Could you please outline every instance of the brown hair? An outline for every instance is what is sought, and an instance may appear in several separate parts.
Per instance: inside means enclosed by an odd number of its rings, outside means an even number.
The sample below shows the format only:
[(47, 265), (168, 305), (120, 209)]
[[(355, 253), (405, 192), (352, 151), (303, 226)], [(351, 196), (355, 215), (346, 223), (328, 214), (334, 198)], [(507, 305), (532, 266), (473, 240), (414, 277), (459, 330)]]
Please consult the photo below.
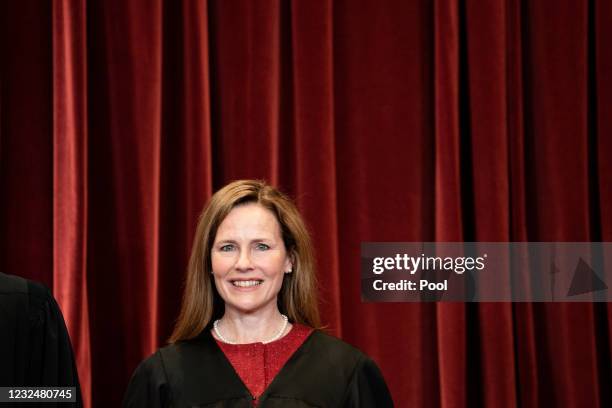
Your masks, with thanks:
[(315, 265), (312, 244), (306, 227), (294, 203), (280, 191), (262, 181), (252, 180), (238, 180), (227, 185), (214, 194), (200, 216), (195, 235), (187, 272), (186, 282), (181, 309), (175, 328), (169, 340), (172, 343), (193, 338), (202, 332), (213, 320), (221, 317), (224, 311), (224, 303), (217, 291), (212, 277), (211, 251), (219, 225), (235, 206), (248, 203), (256, 203), (271, 211), (276, 217), (280, 225), (282, 237), (288, 254), (293, 263), (292, 273), (284, 275), (283, 283), (278, 296), (278, 305), (280, 312), (287, 315), (290, 321), (318, 328), (320, 324), (316, 292)]

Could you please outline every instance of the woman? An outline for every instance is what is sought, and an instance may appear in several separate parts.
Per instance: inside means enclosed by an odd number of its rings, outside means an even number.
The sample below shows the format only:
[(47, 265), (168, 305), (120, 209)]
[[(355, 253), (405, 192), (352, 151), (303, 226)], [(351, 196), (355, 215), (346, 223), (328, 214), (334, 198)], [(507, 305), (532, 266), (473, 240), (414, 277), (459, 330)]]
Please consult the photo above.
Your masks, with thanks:
[(124, 400), (124, 407), (392, 407), (393, 403), (383, 378), (375, 363), (360, 351), (320, 330), (316, 293), (313, 255), (309, 236), (295, 205), (275, 188), (258, 181), (244, 180), (231, 183), (215, 193), (200, 217), (189, 265), (186, 285), (181, 312), (168, 346), (161, 349), (140, 364), (133, 375)]

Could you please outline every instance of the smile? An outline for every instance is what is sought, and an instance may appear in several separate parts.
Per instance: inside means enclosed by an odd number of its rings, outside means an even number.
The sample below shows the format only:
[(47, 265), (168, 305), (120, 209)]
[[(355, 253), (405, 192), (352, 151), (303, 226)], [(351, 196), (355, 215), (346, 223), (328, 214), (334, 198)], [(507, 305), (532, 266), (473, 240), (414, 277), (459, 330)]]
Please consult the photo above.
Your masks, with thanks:
[(234, 286), (241, 287), (251, 287), (256, 286), (261, 284), (263, 282), (260, 280), (250, 280), (244, 281), (232, 281), (232, 283)]

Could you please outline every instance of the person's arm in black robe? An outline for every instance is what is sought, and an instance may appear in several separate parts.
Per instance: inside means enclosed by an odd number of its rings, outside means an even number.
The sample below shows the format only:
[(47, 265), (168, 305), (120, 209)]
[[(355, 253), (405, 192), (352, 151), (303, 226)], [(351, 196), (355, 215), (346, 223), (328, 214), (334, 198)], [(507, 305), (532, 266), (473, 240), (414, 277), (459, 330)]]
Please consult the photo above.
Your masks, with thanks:
[(357, 365), (346, 392), (344, 400), (343, 407), (349, 408), (361, 408), (370, 407), (385, 408), (394, 406), (389, 390), (379, 369), (373, 360), (366, 356), (364, 356)]
[(127, 408), (136, 408), (140, 407), (157, 408), (165, 408), (171, 406), (169, 391), (162, 361), (158, 351), (147, 359), (140, 363), (132, 376), (123, 400), (122, 407)]
[(75, 361), (66, 325), (58, 305), (48, 289), (41, 284), (15, 276), (0, 274), (0, 362), (0, 386), (13, 387), (44, 387), (76, 387), (76, 403), (40, 403), (45, 407), (82, 407), (82, 399)]

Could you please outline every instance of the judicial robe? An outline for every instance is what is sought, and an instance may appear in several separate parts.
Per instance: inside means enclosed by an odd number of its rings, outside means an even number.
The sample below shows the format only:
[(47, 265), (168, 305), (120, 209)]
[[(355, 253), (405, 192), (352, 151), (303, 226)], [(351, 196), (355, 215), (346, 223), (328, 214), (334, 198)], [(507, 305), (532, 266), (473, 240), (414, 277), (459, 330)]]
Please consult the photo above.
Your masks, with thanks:
[[(39, 283), (16, 276), (0, 273), (0, 386), (5, 387), (33, 386), (60, 387), (77, 387), (77, 403), (31, 403), (17, 404), (22, 406), (61, 407), (82, 407), (82, 401), (75, 361), (66, 326), (58, 305), (48, 289)], [(7, 406), (0, 402), (0, 407)]]
[[(357, 349), (338, 339), (315, 329), (289, 359), (258, 400), (257, 408), (358, 407), (375, 407), (380, 408), (393, 407), (391, 396), (380, 371), (373, 361)], [(170, 407), (244, 408), (252, 407), (253, 398), (207, 328), (197, 338), (166, 346), (141, 363), (133, 374), (123, 402), (124, 408), (147, 407), (153, 408)]]

